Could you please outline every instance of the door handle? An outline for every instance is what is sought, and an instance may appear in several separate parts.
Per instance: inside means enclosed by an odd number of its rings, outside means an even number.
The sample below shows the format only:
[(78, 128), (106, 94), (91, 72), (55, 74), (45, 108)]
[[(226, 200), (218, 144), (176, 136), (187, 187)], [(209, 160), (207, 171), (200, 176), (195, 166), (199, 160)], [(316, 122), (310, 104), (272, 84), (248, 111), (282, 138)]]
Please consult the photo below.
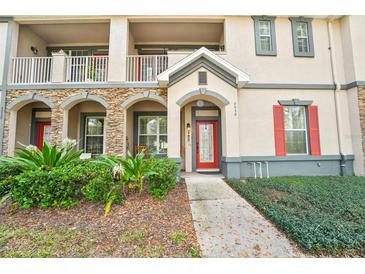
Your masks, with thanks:
[(197, 141), (196, 146), (197, 151), (199, 151), (199, 141), (198, 143)]

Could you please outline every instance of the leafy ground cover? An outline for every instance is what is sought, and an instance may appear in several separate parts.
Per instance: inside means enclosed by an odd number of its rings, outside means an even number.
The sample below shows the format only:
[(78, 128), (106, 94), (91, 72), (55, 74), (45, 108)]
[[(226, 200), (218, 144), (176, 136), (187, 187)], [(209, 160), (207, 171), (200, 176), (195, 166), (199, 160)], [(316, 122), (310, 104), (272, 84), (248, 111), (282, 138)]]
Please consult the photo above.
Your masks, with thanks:
[(242, 196), (248, 200), (291, 238), (312, 254), (319, 256), (354, 257), (365, 257), (365, 177), (336, 177), (278, 177), (267, 179), (249, 179), (244, 182), (239, 180), (227, 180), (228, 184)]
[(147, 189), (141, 193), (137, 192), (131, 194), (124, 204), (116, 204), (108, 216), (104, 217), (104, 208), (103, 204), (82, 200), (77, 205), (66, 210), (58, 207), (45, 209), (36, 207), (25, 209), (13, 204), (6, 204), (0, 207), (0, 257), (200, 257), (200, 249), (196, 238), (185, 183), (179, 183), (176, 188), (171, 190), (163, 201), (154, 198), (149, 194)]

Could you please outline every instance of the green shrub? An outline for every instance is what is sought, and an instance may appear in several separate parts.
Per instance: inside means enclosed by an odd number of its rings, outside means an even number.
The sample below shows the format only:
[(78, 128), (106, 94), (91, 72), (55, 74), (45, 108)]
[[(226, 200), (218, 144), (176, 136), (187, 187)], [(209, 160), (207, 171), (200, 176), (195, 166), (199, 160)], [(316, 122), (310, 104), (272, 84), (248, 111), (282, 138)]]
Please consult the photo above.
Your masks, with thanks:
[(335, 176), (314, 176), (304, 177), (295, 176), (291, 177), (275, 177), (268, 179), (248, 179), (248, 184), (238, 180), (231, 180), (227, 182), (239, 193), (253, 204), (290, 237), (310, 252), (318, 254), (324, 253), (339, 256), (365, 256), (365, 178), (352, 176), (345, 177)]
[(0, 164), (0, 198), (5, 195), (10, 191), (10, 188), (15, 176), (21, 173), (21, 170), (19, 166), (18, 165), (4, 164)]
[(58, 147), (57, 145), (50, 146), (47, 142), (44, 142), (42, 151), (35, 146), (31, 145), (21, 148), (17, 149), (15, 157), (0, 157), (0, 163), (5, 163), (18, 165), (23, 171), (28, 170), (37, 170), (35, 169), (50, 170), (56, 167), (64, 166), (78, 160), (83, 151), (81, 150), (75, 152), (74, 149), (76, 145), (76, 141), (68, 139), (65, 139), (62, 147)]
[(177, 166), (175, 162), (167, 158), (150, 158), (146, 160), (146, 165), (149, 172), (147, 176), (148, 188), (149, 193), (154, 197), (158, 199), (164, 199), (170, 190), (176, 187), (177, 170)]
[(82, 179), (82, 174), (76, 174), (72, 172), (67, 172), (68, 170), (64, 168), (55, 168), (50, 171), (44, 170), (31, 170), (18, 175), (12, 183), (10, 192), (12, 199), (22, 207), (27, 208), (35, 206), (38, 206), (42, 208), (46, 208), (54, 206), (59, 206), (65, 208), (67, 208), (77, 203), (77, 200), (79, 192), (79, 184)]

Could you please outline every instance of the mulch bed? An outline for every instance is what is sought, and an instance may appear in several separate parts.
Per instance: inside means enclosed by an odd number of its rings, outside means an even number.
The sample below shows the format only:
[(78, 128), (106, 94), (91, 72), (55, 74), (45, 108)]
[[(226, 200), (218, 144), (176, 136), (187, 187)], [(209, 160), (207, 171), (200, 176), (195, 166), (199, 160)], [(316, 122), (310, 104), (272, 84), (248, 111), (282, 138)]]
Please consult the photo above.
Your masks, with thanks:
[(93, 203), (83, 200), (78, 205), (67, 210), (58, 208), (46, 209), (33, 208), (29, 209), (22, 209), (9, 205), (0, 209), (0, 257), (99, 257), (195, 257), (200, 255), (199, 247), (196, 237), (185, 183), (180, 183), (176, 188), (172, 190), (164, 201), (159, 201), (153, 198), (147, 193), (136, 193), (129, 195), (123, 205), (113, 205), (109, 216), (104, 217), (104, 205)]

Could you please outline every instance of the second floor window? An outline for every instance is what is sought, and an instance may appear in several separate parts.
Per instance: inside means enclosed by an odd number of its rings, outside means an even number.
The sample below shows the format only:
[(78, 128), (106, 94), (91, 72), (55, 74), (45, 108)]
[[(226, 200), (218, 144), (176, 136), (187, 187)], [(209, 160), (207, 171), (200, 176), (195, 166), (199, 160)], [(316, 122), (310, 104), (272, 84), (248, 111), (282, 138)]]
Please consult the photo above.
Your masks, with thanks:
[(299, 17), (301, 18), (290, 18), (292, 25), (293, 46), (294, 52), (294, 56), (299, 57), (314, 57), (313, 35), (312, 32), (311, 19), (309, 18), (303, 18)]
[(298, 51), (301, 53), (305, 53), (309, 52), (309, 46), (308, 27), (308, 23), (306, 22), (298, 22), (296, 31), (297, 33), (298, 47)]
[(276, 47), (275, 26), (274, 21), (276, 17), (260, 16), (253, 16), (254, 22), (255, 33), (256, 55), (263, 55), (276, 56)]
[(272, 45), (271, 30), (270, 21), (264, 20), (259, 20), (259, 26), (260, 50), (263, 51), (271, 51), (272, 49)]

